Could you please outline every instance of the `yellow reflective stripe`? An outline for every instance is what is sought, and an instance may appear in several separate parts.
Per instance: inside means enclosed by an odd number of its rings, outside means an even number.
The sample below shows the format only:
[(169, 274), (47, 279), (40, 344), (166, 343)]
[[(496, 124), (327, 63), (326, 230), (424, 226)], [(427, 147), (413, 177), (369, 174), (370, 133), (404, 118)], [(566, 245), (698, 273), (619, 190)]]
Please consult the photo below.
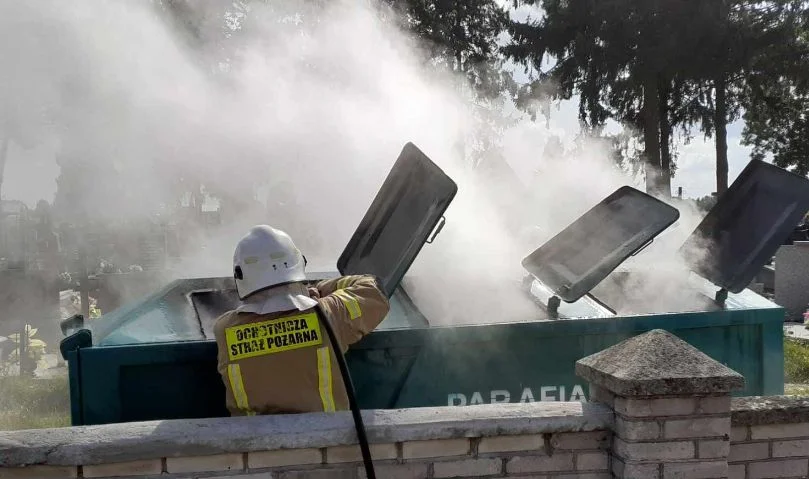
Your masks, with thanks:
[(244, 410), (248, 416), (256, 415), (254, 411), (250, 410), (248, 401), (244, 386), (239, 364), (230, 364), (228, 367), (228, 374), (232, 391), (238, 408)]
[(335, 412), (335, 407), (332, 386), (332, 379), (330, 355), (328, 347), (317, 348), (319, 386), (319, 390), (324, 412)]
[(336, 289), (340, 290), (345, 288), (352, 278), (347, 276), (346, 277), (340, 278), (337, 282), (337, 287)]
[(358, 301), (348, 292), (342, 289), (334, 292), (334, 295), (338, 297), (343, 303), (348, 310), (351, 319), (353, 320), (357, 318), (361, 315), (361, 308)]

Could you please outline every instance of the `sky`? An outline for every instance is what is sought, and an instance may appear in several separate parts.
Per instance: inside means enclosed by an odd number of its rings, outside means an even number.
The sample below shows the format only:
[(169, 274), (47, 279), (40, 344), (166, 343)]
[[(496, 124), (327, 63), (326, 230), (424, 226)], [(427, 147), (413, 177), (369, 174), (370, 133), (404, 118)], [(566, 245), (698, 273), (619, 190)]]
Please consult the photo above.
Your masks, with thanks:
[[(53, 200), (59, 169), (55, 161), (55, 155), (58, 149), (57, 144), (41, 144), (31, 150), (25, 150), (12, 143), (9, 152), (2, 189), (2, 199), (11, 199), (20, 200), (33, 207), (39, 199)], [(696, 131), (694, 137), (688, 145), (676, 144), (679, 154), (677, 160), (678, 170), (672, 181), (672, 191), (676, 194), (678, 187), (682, 187), (684, 196), (695, 198), (702, 197), (714, 191), (715, 185), (715, 152), (712, 138), (707, 140)], [(750, 148), (741, 145), (740, 140), (743, 123), (738, 121), (728, 126), (728, 139), (729, 182), (733, 181), (749, 160)], [(579, 130), (577, 118), (577, 100), (575, 98), (557, 106), (552, 112), (551, 130), (566, 132), (566, 136), (575, 136)], [(528, 16), (530, 10), (522, 8), (511, 12), (513, 18), (523, 20)], [(527, 81), (527, 76), (519, 69), (515, 69), (516, 81)]]
[[(672, 182), (673, 192), (679, 185), (684, 188), (684, 196), (693, 197), (699, 197), (709, 194), (715, 190), (715, 147), (712, 139), (706, 140), (699, 134), (689, 145), (679, 145), (680, 155), (677, 161), (679, 170)], [(750, 160), (752, 148), (741, 145), (741, 133), (744, 125), (742, 121), (738, 121), (728, 126), (728, 148), (729, 184), (733, 182)]]

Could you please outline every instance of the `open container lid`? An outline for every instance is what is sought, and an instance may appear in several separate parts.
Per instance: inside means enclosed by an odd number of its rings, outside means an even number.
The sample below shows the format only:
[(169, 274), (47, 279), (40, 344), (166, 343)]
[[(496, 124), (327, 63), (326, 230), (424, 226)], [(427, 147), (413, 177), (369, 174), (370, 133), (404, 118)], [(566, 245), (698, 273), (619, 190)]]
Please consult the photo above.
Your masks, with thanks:
[(341, 274), (372, 274), (377, 275), (385, 292), (390, 298), (432, 232), (440, 221), (443, 228), (443, 214), (457, 192), (457, 184), (412, 143), (407, 143), (361, 222), (336, 263)]
[(756, 275), (775, 253), (809, 209), (809, 180), (779, 167), (757, 160), (752, 160), (718, 201), (680, 249), (679, 253), (685, 258), (693, 271), (720, 287), (733, 293), (739, 293), (747, 287)]
[(659, 234), (679, 218), (679, 210), (647, 194), (629, 186), (625, 186), (618, 189), (528, 256), (522, 260), (523, 267), (552, 290), (559, 298), (569, 303), (577, 301), (604, 279), (624, 261), (644, 248)]

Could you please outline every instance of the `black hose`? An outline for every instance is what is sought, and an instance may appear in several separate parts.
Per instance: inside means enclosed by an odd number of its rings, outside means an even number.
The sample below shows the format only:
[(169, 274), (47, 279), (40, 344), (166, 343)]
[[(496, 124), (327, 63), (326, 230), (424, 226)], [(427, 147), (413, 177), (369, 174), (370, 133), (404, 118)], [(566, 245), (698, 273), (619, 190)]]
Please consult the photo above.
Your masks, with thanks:
[(324, 325), (336, 357), (348, 398), (349, 404), (353, 417), (360, 447), (366, 472), (367, 479), (376, 479), (371, 456), (364, 425), (356, 400), (354, 387), (350, 375), (342, 350), (329, 321), (319, 304), (315, 307), (320, 323)]

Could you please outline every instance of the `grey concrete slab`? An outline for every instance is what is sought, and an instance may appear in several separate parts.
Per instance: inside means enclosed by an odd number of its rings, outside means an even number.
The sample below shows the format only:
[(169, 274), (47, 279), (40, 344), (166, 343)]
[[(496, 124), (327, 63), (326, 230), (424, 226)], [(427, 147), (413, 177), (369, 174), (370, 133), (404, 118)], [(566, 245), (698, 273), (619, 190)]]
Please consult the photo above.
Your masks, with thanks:
[(775, 302), (784, 308), (787, 319), (791, 321), (802, 321), (802, 314), (809, 306), (809, 242), (796, 242), (792, 245), (784, 245), (780, 247), (775, 256), (774, 273)]
[[(17, 466), (37, 464), (64, 465), (79, 465), (131, 461), (150, 458), (187, 456), (356, 444), (356, 433), (350, 412), (186, 420), (157, 421), (52, 429), (0, 432), (0, 466)], [(419, 440), (601, 430), (612, 426), (613, 412), (601, 404), (570, 402), (534, 402), (465, 406), (362, 411), (370, 443), (386, 443)]]
[(807, 329), (807, 326), (801, 323), (788, 323), (784, 325), (784, 331), (786, 336), (792, 338), (803, 340), (809, 340), (809, 329)]
[(783, 396), (771, 396), (767, 397), (741, 397), (732, 399), (732, 426), (746, 426), (772, 424), (781, 424), (809, 422), (809, 398), (803, 398)]

